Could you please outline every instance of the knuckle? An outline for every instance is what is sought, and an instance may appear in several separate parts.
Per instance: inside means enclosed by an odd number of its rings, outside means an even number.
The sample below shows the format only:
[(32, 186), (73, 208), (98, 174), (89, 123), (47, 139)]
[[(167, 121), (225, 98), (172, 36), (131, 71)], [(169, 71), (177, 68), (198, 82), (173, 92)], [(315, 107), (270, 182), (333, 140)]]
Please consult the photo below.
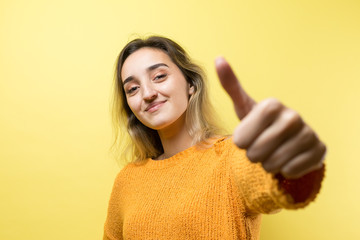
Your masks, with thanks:
[(295, 111), (290, 109), (286, 109), (285, 111), (282, 111), (280, 118), (282, 119), (280, 120), (283, 124), (283, 127), (282, 132), (285, 134), (289, 135), (296, 134), (299, 132), (303, 125), (303, 122), (299, 114)]
[(319, 144), (319, 148), (318, 146), (319, 150), (319, 164), (323, 162), (325, 160), (325, 156), (327, 151), (327, 148), (325, 144), (321, 142)]
[(276, 152), (274, 153), (273, 153), (268, 157), (264, 163), (266, 169), (269, 169), (269, 171), (274, 172), (279, 172), (283, 165), (284, 166), (288, 161), (290, 159), (281, 152)]
[(280, 171), (285, 177), (290, 178), (295, 178), (297, 174), (292, 168), (284, 168), (286, 169), (281, 169), (281, 171)]
[(322, 155), (323, 155), (327, 152), (327, 148), (325, 144), (321, 142), (320, 143), (320, 150)]
[(262, 111), (266, 116), (271, 116), (275, 115), (279, 113), (283, 106), (277, 99), (273, 98), (269, 98), (262, 101), (261, 107), (263, 108)]
[(248, 150), (246, 154), (249, 160), (252, 162), (257, 163), (255, 162), (260, 162), (261, 160), (260, 156), (259, 155), (256, 151), (253, 151), (249, 149)]
[(303, 140), (304, 144), (311, 144), (315, 143), (317, 139), (316, 135), (312, 129), (308, 126), (305, 126), (303, 130)]
[(249, 142), (248, 138), (244, 137), (242, 137), (242, 129), (240, 124), (235, 130), (233, 136), (233, 143), (239, 148), (244, 149), (248, 147)]
[(273, 97), (270, 97), (264, 100), (269, 104), (274, 105), (281, 105), (280, 101), (277, 99)]
[(301, 116), (295, 111), (291, 109), (287, 109), (284, 114), (284, 117), (285, 119), (288, 123), (288, 125), (293, 126), (300, 126), (302, 123), (303, 122)]
[(233, 141), (236, 146), (241, 149), (245, 149), (246, 148), (246, 144), (240, 139), (234, 139), (234, 141)]
[(262, 163), (262, 167), (263, 167), (265, 171), (272, 173), (278, 172), (277, 171), (278, 167), (274, 164), (266, 162), (264, 162)]

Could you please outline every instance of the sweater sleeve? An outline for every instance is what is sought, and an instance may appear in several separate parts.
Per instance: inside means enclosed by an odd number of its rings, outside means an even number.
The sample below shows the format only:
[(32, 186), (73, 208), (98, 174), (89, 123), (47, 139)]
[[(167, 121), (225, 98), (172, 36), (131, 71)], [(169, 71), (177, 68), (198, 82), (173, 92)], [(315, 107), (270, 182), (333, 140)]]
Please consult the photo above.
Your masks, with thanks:
[(292, 209), (302, 208), (306, 206), (315, 199), (321, 187), (321, 185), (324, 175), (325, 167), (307, 174), (300, 178), (296, 179), (285, 179), (281, 174), (274, 175), (266, 172), (262, 167), (260, 163), (253, 163), (248, 160), (246, 156), (246, 151), (239, 149), (229, 139), (227, 157), (231, 164), (230, 164), (235, 182), (240, 194), (239, 198), (243, 201), (247, 212), (252, 213), (273, 213), (283, 208)]

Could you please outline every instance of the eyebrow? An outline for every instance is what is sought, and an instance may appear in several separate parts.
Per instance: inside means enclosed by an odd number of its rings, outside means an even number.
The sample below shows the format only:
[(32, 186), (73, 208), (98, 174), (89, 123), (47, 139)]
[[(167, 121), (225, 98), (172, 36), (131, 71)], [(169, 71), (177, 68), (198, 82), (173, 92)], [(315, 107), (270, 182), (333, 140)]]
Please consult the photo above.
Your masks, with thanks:
[[(159, 64), (155, 64), (151, 66), (150, 66), (146, 69), (148, 73), (149, 72), (158, 68), (162, 66), (164, 66), (168, 68), (170, 67), (164, 63), (157, 63)], [(133, 80), (135, 78), (132, 76), (130, 76), (123, 81), (123, 85), (124, 85), (129, 82)]]

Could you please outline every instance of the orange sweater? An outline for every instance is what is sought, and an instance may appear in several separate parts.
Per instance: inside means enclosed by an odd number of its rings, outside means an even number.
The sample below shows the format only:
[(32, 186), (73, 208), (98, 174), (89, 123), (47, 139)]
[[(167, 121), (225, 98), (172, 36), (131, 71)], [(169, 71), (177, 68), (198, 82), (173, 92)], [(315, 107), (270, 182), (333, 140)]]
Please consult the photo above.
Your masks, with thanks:
[(323, 176), (324, 168), (309, 174), (297, 180), (287, 180), (280, 176), (274, 176), (265, 172), (261, 165), (251, 163), (246, 157), (245, 151), (239, 149), (232, 143), (232, 139), (219, 139), (212, 147), (208, 148), (191, 147), (165, 160), (157, 160), (147, 159), (143, 164), (129, 164), (121, 170), (116, 179), (110, 200), (104, 232), (104, 239), (235, 239), (259, 239), (261, 213), (270, 213), (283, 208), (297, 208), (305, 206), (314, 199), (319, 190)]

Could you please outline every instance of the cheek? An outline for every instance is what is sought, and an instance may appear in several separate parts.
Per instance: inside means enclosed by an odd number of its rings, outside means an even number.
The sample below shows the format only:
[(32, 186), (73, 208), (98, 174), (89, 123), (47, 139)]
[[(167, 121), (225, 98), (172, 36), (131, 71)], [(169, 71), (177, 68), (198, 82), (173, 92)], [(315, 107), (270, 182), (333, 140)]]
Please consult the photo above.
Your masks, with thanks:
[(129, 98), (131, 99), (127, 99), (127, 103), (132, 112), (136, 115), (138, 114), (136, 113), (140, 110), (140, 106), (141, 106), (139, 102), (135, 99), (137, 98)]
[(159, 92), (163, 95), (169, 96), (176, 97), (176, 99), (181, 100), (182, 98), (187, 99), (188, 99), (188, 92), (189, 92), (185, 79), (178, 80), (178, 79), (174, 81), (169, 81), (163, 84), (158, 86), (158, 92)]
[(182, 103), (182, 104), (186, 104), (186, 105), (188, 104), (190, 95), (189, 94), (189, 90), (188, 90), (187, 86), (182, 86), (184, 87), (175, 89), (175, 93), (176, 91), (178, 101)]

